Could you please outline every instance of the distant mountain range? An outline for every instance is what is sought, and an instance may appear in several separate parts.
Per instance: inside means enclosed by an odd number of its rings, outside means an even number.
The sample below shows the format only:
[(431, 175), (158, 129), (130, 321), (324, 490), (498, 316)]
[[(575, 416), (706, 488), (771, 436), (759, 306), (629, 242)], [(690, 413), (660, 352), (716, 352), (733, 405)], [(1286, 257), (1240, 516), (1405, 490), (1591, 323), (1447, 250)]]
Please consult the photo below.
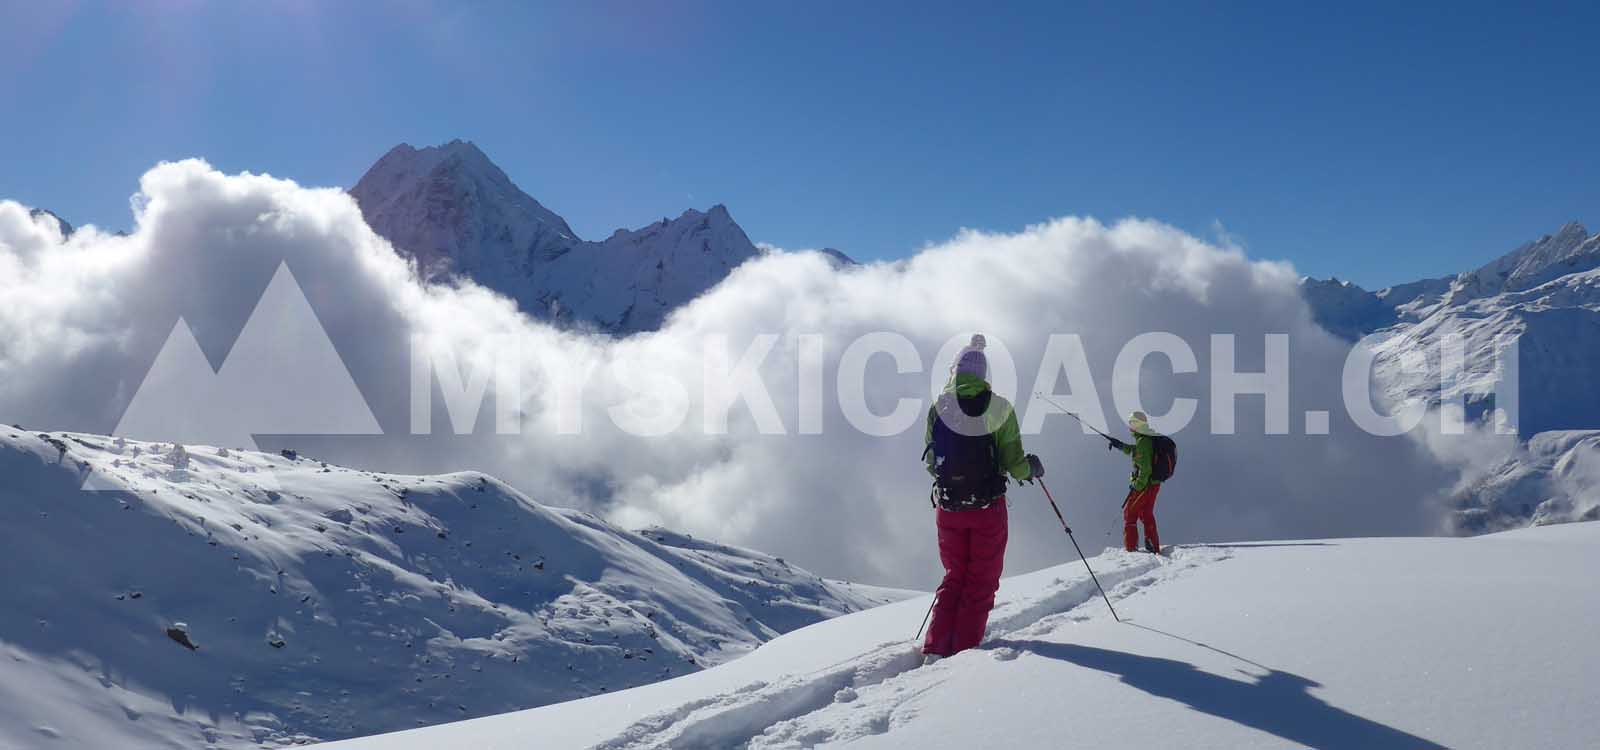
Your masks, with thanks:
[[(1549, 430), (1600, 427), (1600, 393), (1590, 384), (1600, 348), (1600, 235), (1590, 235), (1582, 225), (1570, 222), (1555, 233), (1523, 245), (1477, 270), (1395, 286), (1374, 292), (1337, 279), (1302, 281), (1302, 291), (1319, 324), (1351, 341), (1369, 333), (1406, 334), (1434, 355), (1441, 335), (1457, 331), (1467, 340), (1469, 381), (1458, 384), (1465, 390), (1475, 390), (1492, 368), (1495, 337), (1519, 335), (1521, 388), (1520, 427), (1525, 436)], [(1392, 395), (1438, 401), (1441, 394), (1436, 355), (1426, 372), (1398, 372), (1388, 381)], [(1468, 393), (1469, 416), (1481, 416), (1489, 405), (1486, 394)]]
[[(1600, 391), (1594, 384), (1600, 372), (1600, 235), (1592, 235), (1579, 223), (1569, 223), (1554, 233), (1528, 243), (1474, 271), (1371, 291), (1337, 279), (1302, 281), (1302, 292), (1318, 321), (1329, 330), (1350, 340), (1375, 333), (1387, 340), (1378, 346), (1377, 379), (1392, 397), (1438, 404), (1447, 396), (1462, 395), (1469, 419), (1484, 420), (1492, 407), (1496, 339), (1517, 336), (1519, 434), (1525, 439), (1517, 454), (1496, 466), (1488, 477), (1456, 493), (1456, 524), (1461, 531), (1490, 531), (1524, 524), (1600, 518), (1600, 429)], [(1439, 341), (1454, 332), (1465, 340), (1466, 375), (1448, 384), (1440, 382)], [(1403, 365), (1398, 355), (1407, 350), (1425, 352), (1429, 366), (1420, 369)]]
[[(618, 230), (602, 241), (583, 240), (561, 217), (524, 192), (474, 144), (460, 140), (420, 149), (402, 143), (383, 156), (351, 190), (370, 226), (416, 262), (426, 279), (434, 280), (460, 275), (512, 298), (524, 312), (541, 319), (622, 334), (658, 328), (672, 310), (705, 292), (745, 261), (762, 254), (722, 204), (703, 211), (691, 209), (635, 230)], [(850, 259), (832, 250), (845, 263)]]

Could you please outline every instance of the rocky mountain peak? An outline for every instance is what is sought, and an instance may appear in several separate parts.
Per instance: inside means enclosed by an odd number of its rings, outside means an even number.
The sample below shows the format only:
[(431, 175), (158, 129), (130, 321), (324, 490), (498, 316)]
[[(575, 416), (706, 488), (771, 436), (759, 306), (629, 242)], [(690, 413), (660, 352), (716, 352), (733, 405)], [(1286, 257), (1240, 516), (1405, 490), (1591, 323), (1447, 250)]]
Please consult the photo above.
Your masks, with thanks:
[(371, 228), (416, 262), (424, 278), (463, 277), (513, 298), (522, 310), (536, 317), (622, 334), (659, 327), (667, 313), (710, 289), (739, 264), (760, 254), (722, 203), (705, 210), (687, 209), (675, 219), (665, 218), (636, 230), (618, 230), (602, 242), (587, 242), (578, 237), (564, 219), (521, 190), (472, 142), (458, 140), (421, 149), (402, 143), (383, 156), (351, 190)]

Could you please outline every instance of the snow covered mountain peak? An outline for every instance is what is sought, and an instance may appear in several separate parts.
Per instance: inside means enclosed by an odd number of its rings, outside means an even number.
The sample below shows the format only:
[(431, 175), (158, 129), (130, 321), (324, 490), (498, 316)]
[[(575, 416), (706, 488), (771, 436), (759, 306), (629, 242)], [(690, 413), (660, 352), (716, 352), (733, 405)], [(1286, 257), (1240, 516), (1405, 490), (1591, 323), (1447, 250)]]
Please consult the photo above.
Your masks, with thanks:
[(417, 148), (408, 143), (401, 143), (384, 155), (369, 171), (368, 176), (402, 177), (407, 174), (429, 174), (438, 170), (476, 176), (496, 182), (509, 184), (511, 180), (473, 142), (457, 139), (441, 145)]
[(726, 259), (742, 262), (748, 255), (743, 252), (745, 246), (753, 247), (724, 205), (718, 204), (704, 212), (691, 208), (684, 211), (675, 219), (663, 218), (659, 221), (637, 230), (618, 229), (606, 242), (625, 240), (635, 245), (652, 245), (651, 250), (656, 250), (654, 241), (666, 237), (678, 242), (689, 236), (700, 238), (703, 252), (715, 254)]
[(557, 319), (592, 323), (605, 330), (623, 332), (657, 329), (673, 309), (705, 292), (742, 263), (761, 254), (724, 206), (719, 203), (704, 212), (689, 208), (676, 219), (665, 218), (637, 230), (618, 230), (601, 243), (585, 243), (551, 266), (546, 282), (552, 292), (540, 300)]
[(433, 279), (457, 273), (478, 280), (527, 275), (542, 261), (557, 257), (580, 240), (564, 219), (519, 189), (483, 152), (470, 142), (456, 141), (440, 146), (417, 149), (404, 143), (387, 152), (351, 190), (369, 224), (415, 260), (424, 278)]
[(644, 235), (660, 228), (675, 225), (679, 225), (685, 222), (700, 222), (708, 227), (713, 224), (719, 227), (737, 226), (724, 204), (716, 204), (703, 212), (694, 208), (685, 209), (676, 219), (664, 217), (658, 221), (637, 230), (631, 230), (624, 228), (615, 229), (611, 237), (621, 235)]
[(1523, 291), (1568, 274), (1592, 269), (1600, 265), (1600, 234), (1592, 238), (1585, 227), (1577, 222), (1569, 222), (1555, 233), (1525, 244), (1477, 270), (1471, 280), (1477, 282), (1481, 290), (1496, 293), (1503, 291)]
[(637, 230), (620, 229), (602, 242), (583, 241), (562, 218), (523, 191), (473, 143), (459, 140), (420, 149), (402, 143), (383, 156), (351, 190), (370, 226), (416, 263), (424, 279), (463, 277), (513, 298), (523, 311), (540, 318), (621, 334), (657, 328), (671, 310), (708, 290), (741, 263), (760, 254), (722, 203), (703, 211), (688, 209), (675, 219), (665, 218)]

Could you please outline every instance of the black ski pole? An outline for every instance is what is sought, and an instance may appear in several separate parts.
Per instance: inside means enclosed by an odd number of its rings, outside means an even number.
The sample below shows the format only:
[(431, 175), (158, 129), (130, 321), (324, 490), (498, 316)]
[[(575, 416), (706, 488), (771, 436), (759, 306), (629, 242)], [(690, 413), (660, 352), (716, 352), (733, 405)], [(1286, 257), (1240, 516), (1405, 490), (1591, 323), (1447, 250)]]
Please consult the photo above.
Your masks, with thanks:
[(1036, 392), (1035, 395), (1061, 410), (1062, 412), (1080, 422), (1083, 426), (1087, 427), (1097, 434), (1110, 440), (1113, 438), (1084, 421), (1080, 416), (1075, 413), (1065, 409), (1062, 405), (1040, 392)]
[(920, 626), (914, 639), (920, 641), (922, 636), (922, 633), (927, 624), (933, 609), (936, 604), (938, 596), (937, 592), (935, 592), (929, 608)]
[(1062, 526), (1089, 573), (1093, 582), (1102, 595), (1103, 599), (1112, 613), (1115, 620), (1120, 624), (1121, 621), (1104, 590), (1087, 561), (1064, 518), (1044, 482), (1039, 478), (1039, 484)]

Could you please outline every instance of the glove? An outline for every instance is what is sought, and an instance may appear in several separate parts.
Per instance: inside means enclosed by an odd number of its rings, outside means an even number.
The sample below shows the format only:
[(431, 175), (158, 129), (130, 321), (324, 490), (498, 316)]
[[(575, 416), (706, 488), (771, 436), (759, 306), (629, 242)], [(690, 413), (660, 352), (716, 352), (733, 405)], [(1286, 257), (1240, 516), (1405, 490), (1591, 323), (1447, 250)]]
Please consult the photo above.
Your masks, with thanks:
[(1037, 455), (1033, 454), (1026, 454), (1026, 460), (1030, 468), (1030, 479), (1037, 479), (1041, 478), (1045, 475), (1045, 471), (1041, 461)]
[(1107, 437), (1108, 443), (1108, 450), (1114, 449), (1121, 450), (1127, 448), (1127, 444), (1115, 438)]

